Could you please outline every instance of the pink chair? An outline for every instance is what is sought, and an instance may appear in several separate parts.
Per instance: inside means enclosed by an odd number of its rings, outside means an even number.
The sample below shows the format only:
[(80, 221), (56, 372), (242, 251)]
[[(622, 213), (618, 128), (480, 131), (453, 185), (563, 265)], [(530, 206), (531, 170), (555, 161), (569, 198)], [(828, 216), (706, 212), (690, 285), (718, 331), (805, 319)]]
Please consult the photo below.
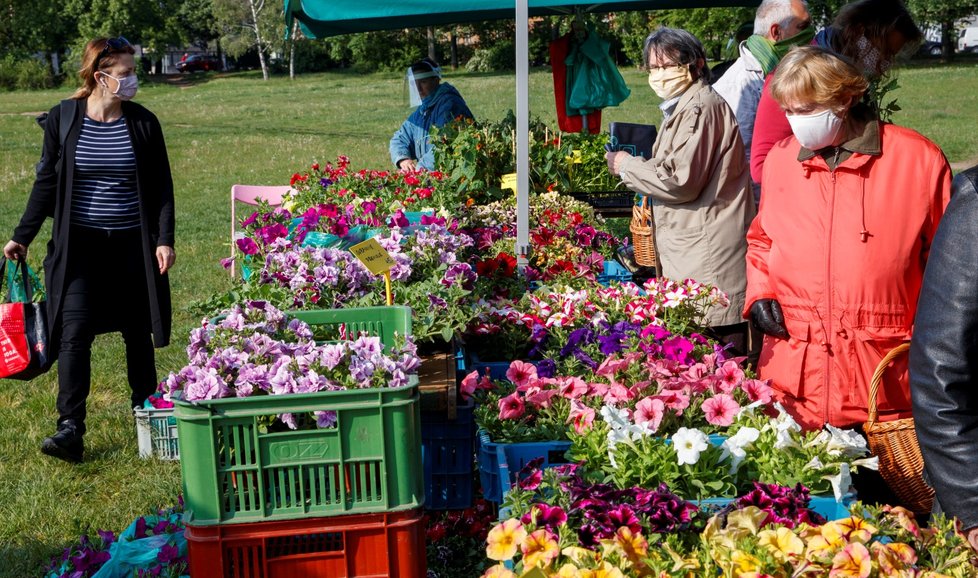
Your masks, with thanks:
[[(242, 235), (237, 230), (236, 206), (238, 202), (250, 205), (257, 205), (263, 200), (273, 207), (281, 205), (285, 195), (291, 190), (291, 186), (259, 185), (248, 185), (234, 184), (231, 189), (231, 256), (233, 260), (236, 255), (236, 240)], [(232, 277), (236, 274), (233, 262), (229, 270)]]

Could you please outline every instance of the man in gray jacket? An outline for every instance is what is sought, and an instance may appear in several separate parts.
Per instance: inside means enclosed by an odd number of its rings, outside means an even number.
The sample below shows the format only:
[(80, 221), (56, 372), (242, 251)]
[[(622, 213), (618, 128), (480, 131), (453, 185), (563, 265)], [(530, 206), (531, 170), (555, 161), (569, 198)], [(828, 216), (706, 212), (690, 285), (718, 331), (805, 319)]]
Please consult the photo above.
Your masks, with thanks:
[[(814, 35), (806, 2), (802, 0), (764, 0), (758, 7), (754, 22), (754, 34), (739, 45), (740, 56), (713, 86), (714, 90), (728, 103), (736, 116), (749, 163), (754, 122), (765, 79), (791, 47), (810, 42)], [(754, 186), (755, 199), (759, 199), (759, 186)]]

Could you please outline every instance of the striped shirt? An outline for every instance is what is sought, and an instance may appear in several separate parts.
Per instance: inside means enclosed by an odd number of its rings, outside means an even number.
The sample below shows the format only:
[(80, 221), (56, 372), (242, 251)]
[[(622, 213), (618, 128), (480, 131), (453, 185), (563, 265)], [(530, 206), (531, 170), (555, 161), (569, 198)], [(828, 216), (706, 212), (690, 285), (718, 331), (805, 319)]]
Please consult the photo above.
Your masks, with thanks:
[(124, 117), (112, 122), (99, 122), (85, 117), (76, 151), (72, 196), (71, 224), (101, 229), (114, 230), (135, 228), (140, 226), (136, 173), (136, 159)]

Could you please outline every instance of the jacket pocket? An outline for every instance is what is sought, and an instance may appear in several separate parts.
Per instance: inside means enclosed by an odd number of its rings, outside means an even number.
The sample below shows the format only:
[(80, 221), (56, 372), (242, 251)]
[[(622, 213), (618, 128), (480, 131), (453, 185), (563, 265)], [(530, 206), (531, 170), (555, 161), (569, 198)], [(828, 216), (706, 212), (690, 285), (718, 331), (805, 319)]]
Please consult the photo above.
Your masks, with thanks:
[(717, 273), (712, 264), (712, 256), (705, 228), (699, 227), (680, 229), (671, 229), (667, 226), (656, 230), (656, 248), (659, 252), (659, 258), (662, 265), (662, 275), (678, 282), (688, 278), (695, 279), (702, 282), (715, 284), (717, 279)]
[[(910, 336), (906, 330), (895, 328), (856, 328), (854, 332), (854, 338), (849, 340), (848, 355), (850, 377), (848, 381), (850, 385), (849, 390), (842, 400), (843, 412), (868, 412), (868, 401), (872, 375), (882, 359), (890, 350), (909, 340)], [(911, 410), (908, 376), (908, 355), (902, 355), (893, 360), (883, 374), (878, 390), (876, 404), (881, 419), (886, 419), (886, 414), (907, 413)]]
[[(806, 384), (805, 375), (807, 358), (809, 354), (807, 324), (803, 324), (806, 330), (802, 332), (797, 326), (793, 332), (789, 324), (790, 339), (786, 340), (765, 335), (762, 349), (758, 363), (758, 374), (761, 379), (770, 379), (779, 401), (783, 401), (788, 408), (799, 406), (809, 394), (810, 384)], [(796, 339), (795, 335), (804, 336), (804, 339)]]

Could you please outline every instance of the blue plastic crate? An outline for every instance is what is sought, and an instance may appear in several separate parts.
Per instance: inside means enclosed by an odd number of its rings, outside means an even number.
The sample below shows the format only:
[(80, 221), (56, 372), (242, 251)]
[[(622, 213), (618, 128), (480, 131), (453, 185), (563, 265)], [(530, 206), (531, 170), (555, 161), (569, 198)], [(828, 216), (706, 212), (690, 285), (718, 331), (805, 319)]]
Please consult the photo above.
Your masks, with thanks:
[[(855, 500), (855, 494), (846, 494), (841, 501), (837, 501), (833, 495), (823, 496), (810, 496), (809, 508), (830, 521), (849, 517), (849, 507)], [(691, 502), (697, 504), (701, 510), (709, 514), (715, 513), (733, 502), (736, 498), (709, 498), (701, 500), (691, 500)]]
[(500, 503), (504, 495), (515, 482), (519, 472), (529, 462), (537, 458), (544, 458), (540, 468), (545, 468), (568, 463), (564, 455), (571, 445), (570, 441), (552, 441), (508, 444), (491, 442), (485, 432), (477, 434), (479, 475), (484, 497), (489, 502)]
[(447, 420), (443, 412), (421, 412), (422, 459), (425, 485), (426, 507), (433, 510), (448, 509), (463, 509), (471, 506), (473, 491), (473, 470), (475, 426), (473, 416), (474, 404), (470, 401), (467, 405), (456, 407), (456, 420)]
[[(488, 369), (491, 380), (508, 381), (506, 373), (513, 361), (484, 361), (480, 360), (476, 353), (467, 351), (466, 354), (466, 372), (479, 371), (481, 376)], [(525, 361), (529, 363), (536, 365), (539, 361)]]
[(632, 274), (626, 268), (616, 261), (607, 259), (604, 263), (604, 268), (603, 272), (597, 276), (597, 281), (602, 285), (607, 286), (613, 283), (622, 283), (632, 281)]

